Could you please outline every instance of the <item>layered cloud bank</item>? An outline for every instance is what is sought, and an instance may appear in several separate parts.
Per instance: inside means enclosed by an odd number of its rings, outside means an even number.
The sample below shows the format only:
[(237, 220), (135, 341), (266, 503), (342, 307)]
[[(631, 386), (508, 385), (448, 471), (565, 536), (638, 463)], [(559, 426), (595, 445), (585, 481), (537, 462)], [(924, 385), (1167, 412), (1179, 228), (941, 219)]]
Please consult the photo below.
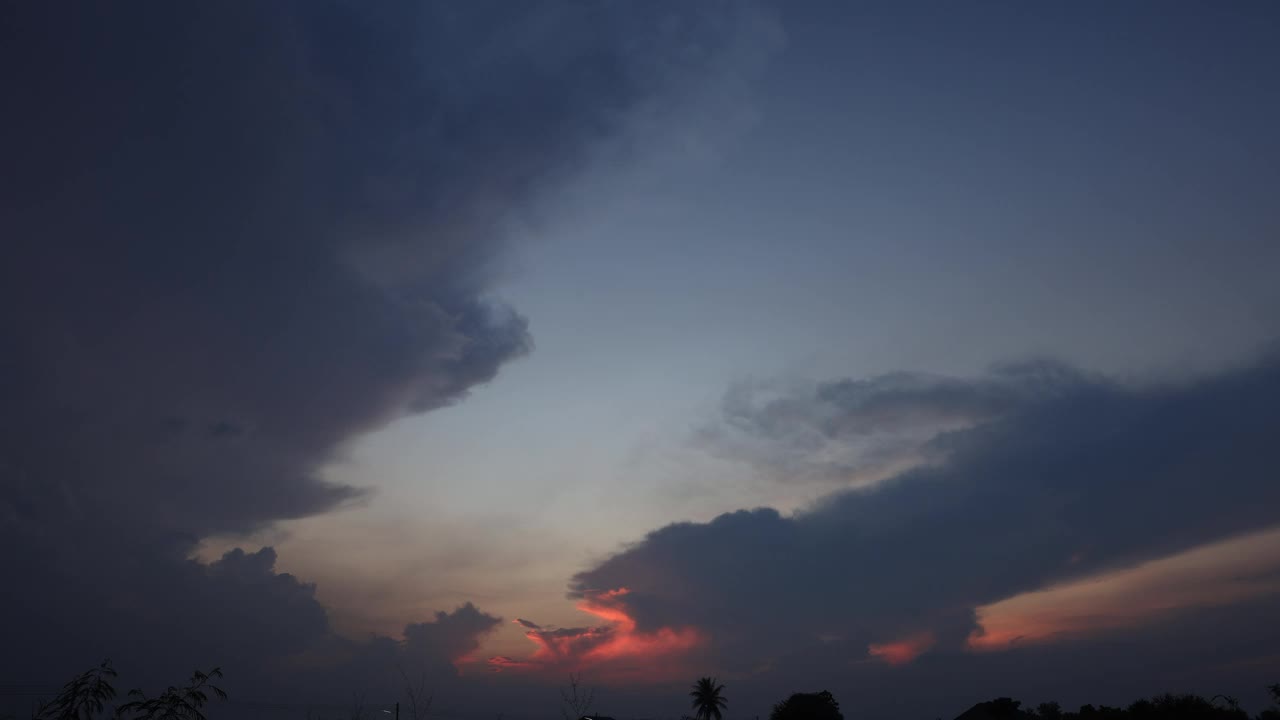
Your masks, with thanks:
[[(334, 632), (313, 584), (278, 570), (274, 549), (233, 550), (208, 563), (190, 559), (200, 539), (238, 534), (362, 502), (370, 489), (326, 482), (321, 472), (352, 440), (402, 417), (455, 404), (533, 346), (526, 319), (490, 295), (511, 224), (525, 217), (641, 112), (673, 85), (683, 92), (739, 29), (740, 4), (297, 1), (234, 5), (13, 5), (0, 23), (0, 72), (7, 97), (1, 120), (0, 319), (6, 331), (0, 377), (0, 678), (56, 682), (110, 655), (136, 685), (174, 682), (193, 667), (220, 663), (237, 698), (291, 697), (327, 702), (358, 692), (392, 699), (402, 690), (400, 672), (468, 685), (449, 702), (485, 718), (551, 696), (545, 682), (582, 669), (601, 682), (638, 685), (724, 672), (737, 708), (765, 708), (787, 691), (827, 687), (874, 718), (876, 702), (910, 704), (928, 682), (933, 713), (1022, 687), (1071, 703), (1062, 687), (1117, 688), (1121, 698), (1169, 689), (1236, 690), (1195, 684), (1225, 678), (1274, 682), (1280, 615), (1273, 536), (1279, 497), (1274, 444), (1280, 425), (1280, 360), (1179, 384), (1133, 387), (1046, 361), (1005, 367), (977, 379), (900, 374), (798, 386), (738, 386), (726, 397), (723, 422), (698, 434), (704, 448), (750, 463), (778, 481), (841, 489), (793, 516), (762, 508), (663, 527), (572, 578), (571, 598), (592, 620), (564, 628), (518, 619), (532, 645), (528, 656), (485, 659), (479, 650), (504, 621), (470, 602), (407, 624), (398, 635), (349, 639)], [(666, 715), (671, 695), (635, 693), (613, 695), (614, 706)], [(1069, 616), (1053, 603), (1114, 604), (1104, 620)], [(1256, 552), (1230, 577), (1186, 569)], [(1102, 575), (1116, 591), (1100, 601), (1080, 584)], [(1152, 574), (1208, 585), (1202, 594), (1164, 586)]]
[[(1008, 647), (1013, 637), (987, 638), (977, 610), (1013, 596), (1186, 551), (1207, 543), (1275, 526), (1280, 487), (1276, 481), (1274, 436), (1280, 425), (1280, 360), (1271, 358), (1254, 366), (1179, 384), (1132, 387), (1045, 362), (1002, 368), (976, 380), (902, 375), (831, 383), (757, 403), (730, 402), (726, 422), (753, 443), (742, 456), (775, 468), (800, 466), (804, 447), (820, 449), (845, 443), (864, 448), (869, 437), (911, 438), (917, 466), (879, 483), (838, 492), (789, 517), (768, 508), (727, 513), (708, 523), (678, 523), (660, 529), (574, 578), (570, 596), (587, 599), (602, 589), (627, 587), (615, 600), (640, 633), (691, 625), (707, 636), (706, 662), (741, 675), (803, 662), (848, 668), (853, 663), (899, 666), (962, 655), (972, 662), (974, 648)], [(1233, 601), (1252, 603), (1274, 594), (1274, 583), (1259, 582)], [(1178, 610), (1179, 598), (1169, 597), (1167, 609)]]
[[(453, 404), (532, 346), (525, 319), (487, 295), (505, 228), (587, 160), (593, 147), (625, 125), (628, 113), (672, 81), (696, 74), (733, 26), (710, 7), (687, 12), (676, 4), (584, 7), (557, 3), (353, 3), (337, 1), (205, 6), (152, 2), (118, 6), (29, 4), (6, 11), (0, 55), (6, 98), (1, 137), (4, 158), (0, 314), (8, 336), (0, 364), (0, 552), (7, 591), (0, 602), (1, 676), (63, 674), (107, 655), (156, 669), (217, 662), (245, 677), (301, 652), (338, 644), (309, 585), (274, 571), (272, 552), (232, 553), (208, 566), (185, 559), (200, 538), (328, 511), (363, 498), (366, 489), (325, 483), (318, 473), (351, 439), (401, 416)], [(467, 607), (407, 631), (401, 645), (427, 666), (469, 647), (498, 621)]]

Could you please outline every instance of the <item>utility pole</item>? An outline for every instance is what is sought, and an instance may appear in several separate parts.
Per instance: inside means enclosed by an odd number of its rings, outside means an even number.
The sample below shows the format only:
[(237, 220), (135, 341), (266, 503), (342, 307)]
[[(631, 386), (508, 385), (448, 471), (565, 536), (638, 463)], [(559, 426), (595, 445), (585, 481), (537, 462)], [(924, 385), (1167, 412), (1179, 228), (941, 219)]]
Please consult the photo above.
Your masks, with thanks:
[(395, 720), (399, 720), (399, 714), (400, 704), (398, 700), (395, 704)]

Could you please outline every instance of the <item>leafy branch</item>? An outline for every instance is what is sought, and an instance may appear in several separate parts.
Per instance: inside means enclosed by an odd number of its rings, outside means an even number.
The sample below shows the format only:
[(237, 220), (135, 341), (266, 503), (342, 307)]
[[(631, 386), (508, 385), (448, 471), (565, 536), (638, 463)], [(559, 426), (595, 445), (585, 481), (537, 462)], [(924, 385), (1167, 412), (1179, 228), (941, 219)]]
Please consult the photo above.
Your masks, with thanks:
[(210, 691), (216, 698), (226, 700), (227, 693), (212, 683), (211, 679), (221, 678), (222, 674), (217, 667), (206, 673), (196, 670), (186, 687), (178, 687), (170, 686), (162, 695), (148, 699), (141, 689), (132, 689), (128, 695), (136, 699), (117, 707), (116, 718), (125, 718), (132, 714), (132, 720), (208, 720), (201, 710), (209, 701)]
[(111, 661), (107, 658), (96, 668), (84, 672), (65, 684), (53, 700), (39, 706), (33, 714), (34, 720), (90, 720), (103, 711), (105, 702), (112, 700), (117, 694), (111, 680), (117, 676), (117, 672), (111, 667)]

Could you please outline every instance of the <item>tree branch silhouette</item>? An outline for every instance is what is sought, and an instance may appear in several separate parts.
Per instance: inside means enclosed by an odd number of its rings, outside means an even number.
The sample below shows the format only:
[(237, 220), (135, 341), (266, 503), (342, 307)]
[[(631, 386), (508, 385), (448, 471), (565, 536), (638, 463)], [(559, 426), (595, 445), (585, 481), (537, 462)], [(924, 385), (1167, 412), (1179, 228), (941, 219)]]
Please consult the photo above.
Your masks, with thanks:
[(163, 694), (149, 699), (142, 690), (135, 688), (129, 692), (129, 696), (137, 698), (116, 708), (116, 717), (120, 719), (127, 718), (134, 720), (208, 720), (201, 710), (209, 701), (210, 692), (218, 699), (227, 700), (227, 693), (212, 683), (210, 679), (221, 678), (223, 674), (217, 667), (205, 673), (198, 670), (194, 672), (187, 686), (183, 687), (170, 686)]

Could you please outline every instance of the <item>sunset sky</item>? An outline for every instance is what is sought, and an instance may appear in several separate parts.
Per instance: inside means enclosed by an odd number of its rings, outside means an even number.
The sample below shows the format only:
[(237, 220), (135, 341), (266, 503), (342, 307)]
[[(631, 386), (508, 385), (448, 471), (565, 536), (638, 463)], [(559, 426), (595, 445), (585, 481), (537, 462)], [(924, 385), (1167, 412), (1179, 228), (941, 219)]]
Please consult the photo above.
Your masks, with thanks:
[(1121, 704), (1158, 691), (1229, 693), (1256, 710), (1280, 675), (1280, 49), (1280, 5), (1267, 2), (354, 2), (9, 4), (1, 11), (0, 214), (0, 586), (0, 715), (30, 703), (15, 687), (51, 687), (110, 656), (130, 685), (177, 683), (193, 668), (221, 665), (231, 696), (224, 717), (264, 717), (262, 708), (341, 707), (357, 691), (379, 708), (400, 698), (400, 670), (427, 678), (441, 719), (559, 718), (558, 691), (572, 671), (597, 690), (597, 710), (621, 719), (681, 717), (693, 679), (714, 674), (727, 685), (729, 719), (756, 718), (793, 691), (831, 690), (851, 718), (948, 717), (991, 697)]

